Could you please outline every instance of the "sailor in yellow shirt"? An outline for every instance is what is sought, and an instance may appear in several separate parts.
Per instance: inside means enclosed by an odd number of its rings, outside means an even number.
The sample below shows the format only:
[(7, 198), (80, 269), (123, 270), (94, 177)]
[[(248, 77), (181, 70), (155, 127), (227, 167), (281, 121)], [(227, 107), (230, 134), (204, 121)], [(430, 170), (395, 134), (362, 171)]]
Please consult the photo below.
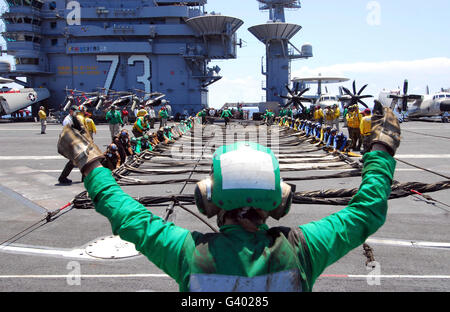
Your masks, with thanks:
[(91, 136), (93, 138), (96, 133), (96, 126), (93, 120), (91, 119), (92, 115), (91, 113), (87, 112), (85, 114), (85, 119), (87, 127), (87, 129)]
[[(78, 105), (78, 113), (76, 115), (77, 119), (82, 123), (82, 125), (86, 130), (89, 127), (86, 121), (86, 116), (87, 110), (85, 106), (84, 105), (80, 105), (79, 107)], [(92, 139), (92, 136), (91, 137)]]
[(41, 134), (46, 134), (46, 130), (47, 118), (47, 114), (46, 114), (44, 106), (41, 106), (39, 111), (38, 113), (39, 119), (40, 117), (41, 129)]
[(369, 146), (370, 142), (371, 128), (371, 112), (369, 108), (368, 108), (363, 111), (363, 116), (364, 116), (361, 120), (360, 126), (360, 130), (362, 141), (363, 150), (361, 153), (362, 155), (368, 152), (370, 148)]
[(333, 106), (334, 118), (331, 126), (336, 128), (339, 133), (340, 129), (339, 122), (340, 114), (340, 110), (337, 104), (334, 104)]
[(297, 118), (294, 123), (294, 127), (293, 127), (295, 131), (299, 131), (300, 130), (299, 128), (300, 124), (300, 120), (301, 119)]
[(313, 117), (315, 121), (315, 122), (319, 122), (321, 124), (323, 123), (324, 115), (323, 111), (319, 105), (315, 108)]
[(323, 111), (324, 113), (325, 125), (328, 126), (332, 127), (335, 116), (335, 113), (332, 107), (330, 106), (331, 107), (326, 107)]
[(286, 117), (283, 125), (285, 127), (290, 128), (291, 124), (292, 117), (291, 119), (291, 117), (287, 117), (287, 119)]
[(349, 138), (351, 139), (352, 143), (351, 149), (355, 151), (359, 151), (361, 147), (361, 139), (360, 126), (362, 117), (359, 111), (359, 109), (358, 105), (354, 105), (349, 107), (349, 111), (346, 117), (347, 121), (348, 130), (349, 134)]

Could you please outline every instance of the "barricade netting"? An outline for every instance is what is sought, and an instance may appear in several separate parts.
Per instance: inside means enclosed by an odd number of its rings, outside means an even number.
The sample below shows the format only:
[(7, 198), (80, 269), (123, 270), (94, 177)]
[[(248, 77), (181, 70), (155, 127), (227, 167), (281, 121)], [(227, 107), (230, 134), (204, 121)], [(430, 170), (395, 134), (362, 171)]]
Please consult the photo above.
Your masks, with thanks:
[[(324, 179), (343, 179), (353, 177), (360, 177), (362, 172), (362, 164), (358, 158), (349, 157), (346, 153), (336, 152), (329, 152), (317, 143), (313, 144), (311, 138), (306, 137), (303, 132), (284, 127), (259, 125), (257, 128), (253, 123), (238, 123), (239, 129), (231, 132), (231, 141), (229, 134), (217, 135), (217, 131), (224, 134), (227, 129), (222, 125), (202, 125), (197, 117), (194, 123), (194, 127), (183, 135), (176, 138), (176, 142), (167, 144), (161, 143), (154, 147), (152, 151), (146, 150), (131, 157), (112, 173), (120, 186), (151, 185), (192, 184), (199, 182), (202, 178), (192, 178), (193, 174), (205, 177), (210, 173), (214, 148), (237, 141), (235, 136), (248, 140), (253, 140), (261, 144), (260, 135), (264, 132), (265, 145), (273, 149), (279, 161), (283, 180), (292, 184), (298, 181), (308, 181)], [(357, 192), (359, 188), (335, 189), (309, 191), (298, 191), (293, 198), (293, 204), (310, 204), (346, 206)], [(397, 181), (393, 182), (390, 199), (400, 198), (438, 191), (450, 188), (450, 179), (444, 181), (433, 183), (411, 182), (401, 183)], [(189, 204), (195, 204), (194, 195), (181, 193), (168, 196), (142, 196), (134, 198), (147, 207), (168, 203)], [(95, 208), (86, 191), (76, 196), (73, 202), (74, 208), (83, 209), (90, 209)], [(187, 177), (164, 179), (164, 176), (181, 176), (191, 174)], [(211, 135), (212, 130), (206, 131), (207, 126), (217, 130), (215, 135)], [(199, 145), (197, 136), (193, 134), (198, 133), (202, 137)], [(276, 140), (267, 140), (267, 137), (276, 138)], [(141, 179), (146, 175), (151, 179)], [(429, 201), (430, 196), (423, 196)], [(195, 148), (197, 153), (191, 153)], [(328, 171), (339, 171), (334, 173)]]

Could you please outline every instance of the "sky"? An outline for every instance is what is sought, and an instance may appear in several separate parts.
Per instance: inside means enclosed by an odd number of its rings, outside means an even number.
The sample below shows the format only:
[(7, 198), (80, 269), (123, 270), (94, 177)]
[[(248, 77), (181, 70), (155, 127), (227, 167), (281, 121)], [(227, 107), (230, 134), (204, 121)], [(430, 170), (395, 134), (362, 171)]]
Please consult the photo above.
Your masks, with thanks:
[[(431, 93), (450, 87), (450, 1), (446, 0), (418, 1), (414, 0), (381, 0), (377, 1), (359, 0), (338, 1), (334, 0), (302, 0), (302, 9), (286, 11), (286, 22), (302, 25), (302, 29), (291, 41), (299, 50), (303, 44), (310, 43), (313, 47), (314, 58), (295, 60), (291, 63), (291, 78), (321, 75), (343, 76), (350, 79), (347, 83), (327, 85), (328, 91), (337, 94), (340, 85), (350, 88), (354, 79), (358, 89), (365, 84), (370, 84), (364, 93), (373, 95), (377, 98), (381, 89), (397, 89), (407, 78), (409, 82), (409, 93), (424, 94), (428, 84)], [(266, 23), (270, 17), (268, 11), (260, 11), (257, 0), (208, 0), (207, 9), (214, 12), (232, 16), (242, 19), (244, 23), (236, 34), (245, 42), (245, 47), (238, 49), (238, 59), (213, 62), (221, 67), (222, 79), (210, 86), (209, 104), (214, 107), (221, 107), (224, 102), (257, 102), (264, 98), (266, 92), (260, 89), (265, 78), (261, 73), (261, 58), (265, 53), (264, 45), (255, 38), (248, 30), (250, 26)], [(315, 88), (307, 93), (312, 95), (316, 92)]]
[[(349, 88), (355, 79), (358, 89), (365, 84), (370, 84), (364, 93), (377, 97), (381, 89), (395, 89), (402, 85), (405, 79), (409, 79), (409, 93), (424, 94), (428, 84), (431, 93), (450, 87), (450, 1), (444, 0), (421, 1), (415, 0), (381, 0), (377, 1), (363, 0), (302, 0), (302, 9), (286, 11), (286, 22), (300, 24), (302, 28), (290, 42), (299, 49), (306, 43), (310, 43), (313, 47), (314, 58), (295, 60), (291, 63), (291, 78), (321, 75), (345, 76), (351, 80), (345, 83), (328, 85), (328, 92), (337, 94), (340, 84)], [(261, 58), (265, 53), (265, 46), (247, 30), (252, 26), (266, 23), (269, 19), (269, 11), (260, 11), (257, 0), (208, 0), (206, 10), (210, 13), (214, 12), (239, 18), (245, 22), (237, 32), (238, 39), (242, 39), (244, 43), (243, 48), (238, 48), (237, 59), (214, 61), (210, 63), (210, 67), (217, 65), (221, 68), (220, 74), (223, 78), (209, 87), (209, 104), (213, 107), (222, 107), (225, 102), (258, 102), (265, 99), (265, 92), (261, 88), (265, 78), (261, 73)], [(317, 89), (313, 89), (308, 94), (313, 95)]]

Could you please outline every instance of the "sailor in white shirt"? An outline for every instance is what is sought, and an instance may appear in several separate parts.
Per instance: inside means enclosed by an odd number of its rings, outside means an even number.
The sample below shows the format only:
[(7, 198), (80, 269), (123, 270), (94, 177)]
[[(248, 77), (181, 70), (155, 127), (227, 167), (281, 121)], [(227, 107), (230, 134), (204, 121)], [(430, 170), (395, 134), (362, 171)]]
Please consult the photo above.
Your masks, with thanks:
[[(72, 180), (68, 179), (68, 177), (73, 169), (74, 167), (73, 163), (69, 160), (66, 164), (58, 180), (61, 184), (71, 184)], [(66, 126), (73, 126), (73, 117), (77, 115), (76, 114), (78, 111), (78, 107), (74, 105), (70, 107), (69, 113), (64, 119), (62, 123), (63, 127)]]

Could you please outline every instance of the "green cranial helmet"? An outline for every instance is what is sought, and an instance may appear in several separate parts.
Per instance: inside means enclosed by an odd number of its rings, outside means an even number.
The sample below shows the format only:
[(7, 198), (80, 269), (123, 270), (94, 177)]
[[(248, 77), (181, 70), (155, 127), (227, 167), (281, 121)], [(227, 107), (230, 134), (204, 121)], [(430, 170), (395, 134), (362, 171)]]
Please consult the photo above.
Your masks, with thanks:
[(209, 217), (216, 215), (221, 210), (230, 211), (236, 209), (250, 207), (266, 211), (274, 218), (279, 219), (288, 212), (292, 198), (290, 186), (282, 182), (278, 161), (273, 152), (267, 147), (251, 142), (239, 142), (230, 145), (219, 147), (213, 155), (213, 168), (210, 178), (198, 182), (195, 194), (196, 204), (200, 211)]

